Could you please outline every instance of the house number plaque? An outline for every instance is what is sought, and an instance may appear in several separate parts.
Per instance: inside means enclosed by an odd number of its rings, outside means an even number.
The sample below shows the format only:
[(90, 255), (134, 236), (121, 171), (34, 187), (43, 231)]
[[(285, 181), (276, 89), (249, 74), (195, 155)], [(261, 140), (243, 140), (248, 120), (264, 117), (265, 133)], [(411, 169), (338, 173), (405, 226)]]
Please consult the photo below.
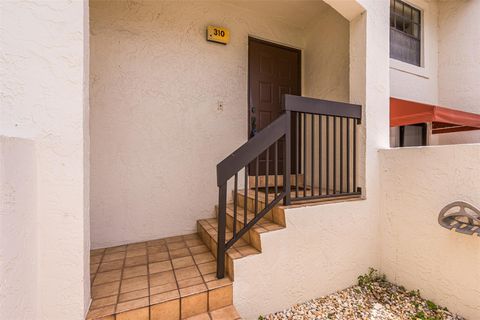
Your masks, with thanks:
[(219, 43), (226, 45), (229, 41), (230, 37), (229, 31), (227, 28), (212, 26), (208, 26), (207, 29), (207, 41), (209, 41)]

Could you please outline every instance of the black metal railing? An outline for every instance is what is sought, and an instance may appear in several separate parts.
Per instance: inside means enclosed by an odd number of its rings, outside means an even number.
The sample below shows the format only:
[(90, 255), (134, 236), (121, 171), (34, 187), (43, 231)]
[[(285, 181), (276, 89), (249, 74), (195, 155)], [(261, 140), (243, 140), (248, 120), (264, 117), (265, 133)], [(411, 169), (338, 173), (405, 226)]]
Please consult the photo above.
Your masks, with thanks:
[[(357, 186), (357, 127), (361, 118), (361, 106), (350, 104), (289, 95), (284, 95), (284, 113), (217, 165), (217, 184), (219, 188), (217, 251), (217, 278), (223, 278), (225, 274), (225, 255), (228, 250), (281, 201), (287, 206), (296, 201), (304, 201), (361, 194), (361, 190)], [(233, 207), (230, 212), (231, 237), (227, 240), (227, 195), (228, 183), (233, 179)], [(239, 175), (243, 174), (243, 207), (238, 202)], [(253, 206), (246, 203), (249, 197), (253, 197)]]

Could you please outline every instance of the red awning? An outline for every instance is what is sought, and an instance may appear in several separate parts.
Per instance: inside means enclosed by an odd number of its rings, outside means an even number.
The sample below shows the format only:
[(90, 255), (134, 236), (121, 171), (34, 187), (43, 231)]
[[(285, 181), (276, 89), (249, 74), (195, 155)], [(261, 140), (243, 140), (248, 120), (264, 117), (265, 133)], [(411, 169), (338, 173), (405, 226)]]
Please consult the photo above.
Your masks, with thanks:
[(474, 130), (480, 130), (480, 114), (476, 114), (457, 110), (438, 106), (399, 99), (391, 97), (390, 100), (390, 126), (392, 127), (409, 125), (421, 123), (432, 123), (432, 134)]

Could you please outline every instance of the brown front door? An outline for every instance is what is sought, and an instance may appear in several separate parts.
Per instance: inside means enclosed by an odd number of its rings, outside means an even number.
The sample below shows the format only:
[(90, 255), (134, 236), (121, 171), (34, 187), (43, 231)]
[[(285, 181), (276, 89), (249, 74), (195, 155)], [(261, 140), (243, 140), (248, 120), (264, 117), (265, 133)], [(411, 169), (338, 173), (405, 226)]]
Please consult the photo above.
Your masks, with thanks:
[[(256, 132), (259, 132), (283, 113), (282, 107), (283, 103), (282, 98), (283, 94), (301, 95), (301, 50), (286, 47), (253, 38), (249, 38), (249, 72), (248, 76), (249, 86), (249, 137), (254, 136)], [(283, 173), (283, 143), (279, 143), (278, 154), (279, 159), (278, 168), (278, 173)], [(266, 173), (266, 156), (264, 153), (259, 160), (259, 174), (262, 175)], [(274, 147), (269, 150), (269, 174), (274, 174)], [(250, 175), (255, 175), (255, 166), (250, 166)], [(292, 134), (296, 132), (295, 128), (292, 128)], [(292, 162), (292, 169), (296, 166)], [(292, 142), (296, 137), (292, 136)]]

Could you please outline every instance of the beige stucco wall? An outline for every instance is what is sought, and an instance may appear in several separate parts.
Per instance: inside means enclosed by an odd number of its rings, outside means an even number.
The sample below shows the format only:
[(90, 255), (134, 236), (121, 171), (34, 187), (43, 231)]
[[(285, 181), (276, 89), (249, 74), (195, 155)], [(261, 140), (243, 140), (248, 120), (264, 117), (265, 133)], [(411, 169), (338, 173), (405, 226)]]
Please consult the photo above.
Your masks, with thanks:
[(468, 236), (445, 229), (438, 224), (438, 214), (444, 206), (456, 200), (464, 200), (480, 208), (480, 145), (439, 146), (381, 150), (382, 191), (381, 249), (381, 269), (391, 281), (405, 286), (408, 290), (419, 289), (423, 296), (469, 319), (480, 319), (480, 239), (476, 236)]
[(437, 1), (423, 0), (406, 1), (422, 11), (422, 63), (420, 67), (414, 66), (394, 59), (390, 59), (390, 95), (397, 98), (434, 104), (438, 103), (438, 6)]
[[(480, 113), (480, 28), (476, 27), (480, 18), (480, 1), (439, 1), (439, 67), (438, 71), (439, 91), (439, 104), (445, 106), (469, 112)], [(436, 136), (436, 143), (441, 144), (464, 143), (480, 143), (480, 130), (460, 133), (444, 134)]]
[(35, 146), (31, 140), (4, 137), (0, 135), (0, 277), (1, 281), (0, 290), (0, 319), (37, 319), (36, 283), (37, 279), (37, 244), (36, 190), (35, 186), (36, 180)]
[[(0, 118), (0, 135), (9, 137), (2, 140), (2, 151), (8, 152), (0, 161), (2, 165), (2, 186), (1, 203), (7, 207), (2, 210), (2, 240), (0, 244), (2, 255), (2, 276), (0, 288), (0, 319), (83, 319), (89, 303), (89, 250), (88, 183), (88, 85), (88, 48), (88, 3), (81, 1), (1, 1), (0, 6), (0, 46), (2, 50), (0, 62), (1, 95)], [(19, 283), (15, 290), (10, 290), (11, 283)], [(3, 275), (13, 277), (6, 280)], [(19, 267), (18, 271), (8, 269)], [(35, 153), (31, 150), (35, 144)], [(9, 237), (5, 242), (3, 236)]]
[[(326, 5), (327, 16), (321, 15), (313, 21), (317, 35), (311, 32), (307, 39), (305, 30), (264, 10), (254, 11), (232, 2), (224, 3), (220, 6), (213, 2), (137, 2), (133, 3), (94, 1), (91, 5), (91, 49), (92, 197), (92, 246), (98, 247), (194, 232), (197, 219), (211, 217), (218, 198), (215, 165), (247, 140), (247, 60), (249, 35), (303, 49), (304, 91), (316, 96), (348, 100), (348, 29), (346, 21)], [(221, 25), (231, 29), (231, 41), (227, 46), (206, 42), (204, 29), (208, 24)], [(320, 33), (327, 21), (334, 27), (343, 28), (331, 36), (327, 29)], [(329, 49), (321, 48), (315, 41), (326, 45), (334, 37), (333, 47)], [(220, 100), (223, 104), (223, 112), (216, 109)], [(332, 50), (342, 51), (332, 56)]]

